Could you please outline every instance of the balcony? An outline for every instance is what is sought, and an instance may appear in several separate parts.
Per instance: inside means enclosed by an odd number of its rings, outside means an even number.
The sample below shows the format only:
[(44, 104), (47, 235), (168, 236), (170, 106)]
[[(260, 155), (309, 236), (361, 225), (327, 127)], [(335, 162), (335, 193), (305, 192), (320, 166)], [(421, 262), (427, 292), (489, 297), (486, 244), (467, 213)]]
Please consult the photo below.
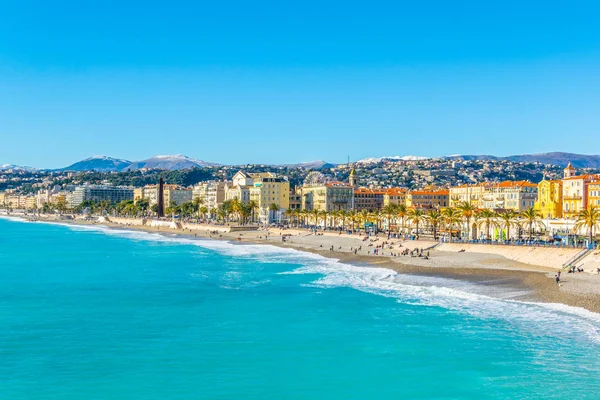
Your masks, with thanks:
[(563, 200), (582, 200), (582, 196), (573, 195), (571, 196), (565, 196), (564, 195)]

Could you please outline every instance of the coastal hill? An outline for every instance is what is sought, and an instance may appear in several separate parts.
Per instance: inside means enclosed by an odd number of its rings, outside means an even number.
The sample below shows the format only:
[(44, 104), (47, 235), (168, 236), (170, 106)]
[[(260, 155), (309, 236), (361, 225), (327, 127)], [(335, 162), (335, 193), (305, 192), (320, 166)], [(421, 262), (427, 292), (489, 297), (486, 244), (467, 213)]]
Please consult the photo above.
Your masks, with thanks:
[(145, 168), (150, 169), (178, 170), (197, 167), (199, 168), (219, 165), (181, 155), (159, 155), (140, 161), (131, 161), (104, 156), (96, 156), (84, 159), (59, 170), (66, 171), (88, 171), (111, 172), (115, 172), (136, 170)]
[[(144, 169), (180, 170), (185, 169), (210, 167), (224, 165), (192, 158), (184, 155), (161, 155), (138, 161), (132, 161), (104, 156), (94, 156), (59, 169), (61, 171), (89, 171), (112, 172), (128, 171)], [(515, 162), (537, 162), (543, 164), (564, 167), (570, 162), (576, 168), (593, 168), (600, 169), (600, 155), (589, 155), (561, 152), (551, 152), (549, 153), (514, 155), (502, 157), (490, 155), (453, 155), (437, 158), (448, 160), (485, 160), (500, 161), (505, 160)], [(437, 157), (409, 156), (370, 157), (356, 161), (356, 163), (369, 164), (374, 164), (382, 162), (392, 162), (428, 160)], [(290, 164), (272, 165), (278, 167), (295, 168), (309, 170), (318, 170), (330, 168), (338, 165), (322, 160)], [(33, 168), (10, 165), (0, 165), (0, 170), (12, 169), (17, 170), (34, 170)]]
[(566, 167), (569, 162), (576, 168), (600, 168), (600, 155), (589, 155), (561, 152), (551, 152), (549, 153), (529, 154), (500, 157), (489, 155), (453, 155), (444, 158), (449, 159), (478, 160), (506, 160), (516, 162), (538, 162), (542, 164), (559, 165), (557, 166)]
[(159, 155), (140, 161), (133, 162), (123, 170), (153, 169), (176, 170), (194, 168), (194, 167), (198, 168), (214, 166), (218, 166), (219, 164), (207, 162), (182, 155)]
[(131, 161), (104, 156), (95, 156), (79, 161), (60, 170), (73, 171), (94, 171), (105, 172), (120, 171), (131, 165)]

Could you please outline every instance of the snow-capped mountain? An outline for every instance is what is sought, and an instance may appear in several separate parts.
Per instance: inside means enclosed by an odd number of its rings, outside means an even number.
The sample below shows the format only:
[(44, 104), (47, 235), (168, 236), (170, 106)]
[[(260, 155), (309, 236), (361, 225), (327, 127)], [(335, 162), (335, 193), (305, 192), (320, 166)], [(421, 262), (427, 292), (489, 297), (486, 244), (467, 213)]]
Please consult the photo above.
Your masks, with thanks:
[(357, 163), (364, 163), (368, 164), (373, 163), (378, 163), (384, 161), (412, 161), (427, 160), (432, 157), (415, 156), (411, 155), (406, 156), (395, 156), (377, 157), (367, 158), (357, 161)]
[(131, 165), (131, 161), (104, 156), (95, 156), (79, 161), (67, 167), (63, 168), (63, 170), (70, 171), (98, 171), (103, 172), (122, 171)]
[(143, 160), (132, 162), (125, 170), (133, 170), (145, 168), (151, 169), (177, 170), (196, 167), (199, 168), (218, 165), (219, 164), (212, 163), (182, 155), (160, 155)]
[(30, 172), (32, 171), (36, 171), (37, 169), (31, 167), (14, 165), (12, 164), (3, 164), (1, 165), (0, 166), (0, 171), (12, 170), (17, 171), (26, 171)]

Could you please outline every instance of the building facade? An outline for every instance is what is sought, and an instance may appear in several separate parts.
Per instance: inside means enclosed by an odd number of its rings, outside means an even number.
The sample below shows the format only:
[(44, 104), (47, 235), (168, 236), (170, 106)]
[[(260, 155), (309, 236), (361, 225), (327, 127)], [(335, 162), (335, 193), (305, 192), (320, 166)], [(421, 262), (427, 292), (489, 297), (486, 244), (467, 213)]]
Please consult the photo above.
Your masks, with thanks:
[(302, 197), (302, 209), (307, 210), (323, 210), (327, 211), (346, 210), (352, 210), (354, 207), (354, 187), (347, 183), (339, 182), (329, 182), (313, 186), (303, 186), (300, 190)]
[(407, 207), (411, 207), (427, 209), (437, 209), (444, 208), (449, 206), (449, 191), (442, 189), (437, 189), (433, 190), (420, 190), (408, 192), (407, 199)]
[(71, 202), (70, 201), (72, 207), (76, 207), (85, 201), (92, 201), (96, 202), (103, 201), (108, 201), (112, 203), (117, 203), (126, 200), (134, 200), (134, 189), (129, 187), (102, 186), (98, 185), (86, 186), (76, 187), (72, 193)]
[(532, 182), (526, 181), (506, 181), (491, 185), (486, 189), (483, 199), (483, 208), (489, 209), (512, 210), (517, 212), (521, 212), (535, 206), (538, 192), (538, 186)]
[(562, 180), (547, 180), (543, 179), (538, 185), (538, 196), (535, 207), (544, 218), (549, 218), (553, 219), (562, 218), (563, 196)]

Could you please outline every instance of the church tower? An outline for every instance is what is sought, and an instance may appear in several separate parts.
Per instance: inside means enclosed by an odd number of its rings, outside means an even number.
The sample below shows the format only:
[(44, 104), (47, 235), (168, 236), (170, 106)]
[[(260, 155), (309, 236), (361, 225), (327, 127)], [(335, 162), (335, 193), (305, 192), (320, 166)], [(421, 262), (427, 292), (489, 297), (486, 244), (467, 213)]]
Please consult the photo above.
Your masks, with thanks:
[(349, 184), (354, 187), (356, 188), (358, 185), (358, 177), (354, 168), (352, 168), (349, 177)]
[(575, 168), (574, 168), (570, 162), (569, 162), (567, 166), (564, 170), (564, 179), (570, 178), (574, 176), (575, 176), (576, 172)]

